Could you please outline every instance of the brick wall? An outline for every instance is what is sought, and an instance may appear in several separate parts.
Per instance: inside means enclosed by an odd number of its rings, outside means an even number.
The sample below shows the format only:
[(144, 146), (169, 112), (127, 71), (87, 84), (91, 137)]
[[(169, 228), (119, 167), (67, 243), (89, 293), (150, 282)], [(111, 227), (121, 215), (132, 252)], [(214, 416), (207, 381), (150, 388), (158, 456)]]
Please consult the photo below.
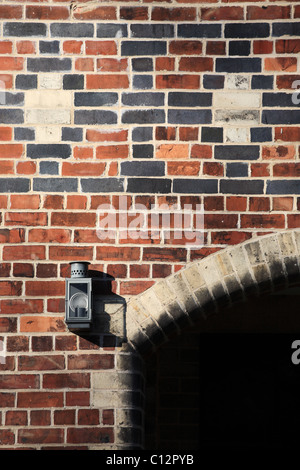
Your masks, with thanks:
[[(300, 199), (299, 164), (299, 121), (298, 96), (300, 32), (299, 22), (300, 6), (297, 2), (205, 2), (196, 0), (72, 2), (66, 1), (33, 2), (15, 0), (1, 2), (0, 81), (0, 202), (1, 212), (0, 333), (6, 349), (6, 363), (0, 364), (1, 414), (0, 445), (4, 447), (79, 446), (112, 446), (131, 438), (119, 432), (119, 423), (124, 421), (120, 401), (103, 400), (93, 389), (102, 390), (97, 374), (111, 372), (112, 376), (124, 368), (128, 353), (115, 344), (112, 336), (83, 337), (69, 333), (64, 322), (65, 277), (69, 276), (69, 261), (89, 260), (92, 270), (107, 273), (112, 279), (112, 294), (128, 299), (144, 291), (160, 279), (176, 272), (189, 262), (264, 233), (298, 227)], [(185, 231), (175, 213), (188, 206)], [(151, 206), (161, 210), (160, 216), (151, 220)], [(165, 225), (163, 217), (168, 211), (172, 214)], [(115, 396), (124, 385), (120, 379)], [(141, 399), (136, 398), (137, 411), (141, 406)], [(139, 424), (138, 410), (134, 419)]]

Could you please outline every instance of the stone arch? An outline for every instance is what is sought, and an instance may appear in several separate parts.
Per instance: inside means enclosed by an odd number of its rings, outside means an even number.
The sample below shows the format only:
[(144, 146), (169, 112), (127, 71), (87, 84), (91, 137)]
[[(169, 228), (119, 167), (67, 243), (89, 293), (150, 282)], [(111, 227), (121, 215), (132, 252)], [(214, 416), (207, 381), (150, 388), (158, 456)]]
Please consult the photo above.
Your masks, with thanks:
[(300, 280), (300, 230), (290, 230), (257, 237), (235, 246), (230, 246), (211, 255), (204, 259), (192, 262), (178, 272), (158, 282), (146, 291), (128, 302), (126, 317), (126, 327), (127, 341), (133, 348), (141, 353), (153, 350), (174, 334), (180, 332), (185, 326), (195, 323), (200, 316), (206, 317), (220, 309), (253, 296), (271, 293), (279, 289), (288, 287)]

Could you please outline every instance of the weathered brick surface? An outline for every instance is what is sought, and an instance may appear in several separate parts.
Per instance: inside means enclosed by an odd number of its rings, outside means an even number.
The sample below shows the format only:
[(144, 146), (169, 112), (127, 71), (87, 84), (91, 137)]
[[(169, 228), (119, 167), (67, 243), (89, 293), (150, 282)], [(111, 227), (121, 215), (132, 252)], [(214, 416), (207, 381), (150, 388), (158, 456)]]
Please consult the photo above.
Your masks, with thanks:
[[(84, 2), (15, 0), (1, 3), (0, 72), (0, 307), (0, 333), (7, 351), (6, 364), (0, 364), (1, 419), (0, 446), (4, 448), (98, 448), (141, 445), (141, 402), (139, 368), (131, 364), (132, 356), (125, 348), (120, 352), (111, 336), (81, 338), (68, 331), (64, 322), (65, 278), (70, 275), (69, 260), (89, 260), (92, 270), (109, 274), (111, 292), (127, 299), (146, 293), (144, 298), (132, 303), (128, 313), (128, 335), (133, 345), (142, 349), (157, 344), (188, 321), (188, 315), (205, 314), (245, 292), (267, 288), (270, 283), (280, 284), (288, 276), (295, 276), (299, 235), (278, 235), (286, 229), (300, 228), (299, 95), (300, 5), (247, 1), (237, 5), (193, 0), (140, 1), (127, 4), (123, 1)], [(177, 205), (188, 207), (184, 229), (176, 215)], [(211, 255), (215, 258), (203, 267), (188, 264)], [(274, 237), (252, 245), (257, 236), (272, 232)], [(219, 250), (229, 247), (226, 254)]]

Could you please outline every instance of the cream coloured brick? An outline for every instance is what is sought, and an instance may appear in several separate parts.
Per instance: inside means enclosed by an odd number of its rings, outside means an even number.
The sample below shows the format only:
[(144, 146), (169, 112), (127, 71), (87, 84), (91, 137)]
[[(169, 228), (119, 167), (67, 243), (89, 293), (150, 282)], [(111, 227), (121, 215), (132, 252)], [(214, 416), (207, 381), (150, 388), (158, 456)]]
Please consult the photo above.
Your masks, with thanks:
[(70, 111), (65, 109), (29, 109), (25, 111), (25, 120), (26, 124), (70, 124), (71, 120), (70, 115)]
[(72, 97), (71, 92), (67, 90), (28, 90), (25, 95), (25, 107), (30, 108), (51, 108), (53, 109), (62, 108), (66, 109), (71, 107), (71, 103)]
[(229, 129), (225, 129), (225, 142), (249, 142), (249, 130), (246, 128), (227, 128)]
[(234, 89), (245, 90), (249, 89), (249, 85), (250, 81), (249, 82), (249, 77), (245, 75), (235, 74), (228, 74), (226, 78), (226, 88), (230, 89)]
[(59, 142), (61, 139), (61, 129), (60, 127), (50, 126), (43, 127), (37, 126), (36, 131), (36, 142), (41, 143)]
[(39, 77), (39, 88), (44, 89), (51, 90), (49, 89), (58, 90), (62, 88), (62, 75), (56, 74), (40, 74)]
[(260, 123), (260, 112), (257, 110), (242, 110), (234, 109), (236, 110), (230, 109), (217, 109), (214, 114), (215, 114), (215, 120), (218, 124), (222, 122), (227, 124), (226, 125), (257, 125)]
[(214, 106), (218, 108), (241, 108), (243, 109), (256, 108), (260, 106), (260, 93), (244, 92), (225, 92), (214, 92)]

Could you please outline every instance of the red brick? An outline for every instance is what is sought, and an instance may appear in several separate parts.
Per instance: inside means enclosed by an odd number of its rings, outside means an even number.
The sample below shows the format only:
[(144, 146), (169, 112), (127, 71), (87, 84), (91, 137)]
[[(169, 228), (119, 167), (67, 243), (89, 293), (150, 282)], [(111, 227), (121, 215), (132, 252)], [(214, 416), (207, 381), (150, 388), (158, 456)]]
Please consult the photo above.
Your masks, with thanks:
[(12, 127), (0, 127), (0, 140), (3, 141), (11, 141), (12, 139)]
[(66, 208), (69, 209), (76, 209), (74, 210), (82, 209), (82, 210), (87, 208), (87, 197), (82, 195), (71, 195), (67, 196), (67, 204)]
[(13, 432), (9, 430), (0, 430), (0, 444), (3, 445), (13, 445), (15, 441), (15, 439), (14, 432)]
[(254, 40), (253, 43), (253, 53), (256, 54), (271, 54), (273, 51), (273, 43), (272, 41), (264, 40)]
[(23, 285), (22, 281), (0, 281), (0, 295), (3, 296), (18, 296), (22, 295), (22, 285)]
[(224, 174), (224, 169), (222, 163), (216, 162), (203, 162), (203, 175), (216, 176), (223, 176)]
[(32, 351), (37, 352), (41, 352), (52, 351), (53, 347), (53, 340), (52, 336), (33, 336), (32, 339)]
[(11, 74), (0, 74), (1, 85), (2, 89), (11, 89), (13, 86), (13, 75)]
[(155, 136), (156, 140), (171, 140), (171, 141), (176, 139), (176, 128), (174, 127), (169, 127), (157, 126), (155, 132)]
[[(0, 243), (20, 243), (25, 241), (25, 230), (20, 228), (19, 229), (15, 228), (17, 229), (0, 229)], [(8, 251), (10, 251), (9, 248)], [(0, 219), (1, 221), (1, 216)], [(22, 248), (21, 251), (22, 253)]]
[(34, 5), (36, 6), (26, 6), (26, 18), (29, 19), (55, 20), (61, 20), (68, 19), (70, 15), (70, 9), (66, 6), (40, 6)]
[(170, 175), (185, 175), (196, 176), (199, 174), (200, 168), (200, 162), (198, 161), (178, 161), (174, 162), (167, 162), (167, 174)]
[(179, 66), (179, 70), (182, 71), (198, 72), (207, 71), (213, 71), (213, 60), (212, 58), (204, 57), (184, 57), (180, 59)]
[(156, 158), (166, 160), (179, 160), (188, 159), (189, 155), (189, 144), (162, 144), (160, 145), (159, 145), (156, 151)]
[(226, 199), (226, 210), (229, 211), (238, 211), (236, 212), (242, 211), (246, 211), (247, 207), (247, 198), (242, 196), (228, 196)]
[(21, 40), (23, 41), (18, 41), (16, 45), (17, 47), (17, 53), (20, 54), (35, 54), (36, 52), (36, 43), (33, 41), (25, 40)]
[(300, 127), (275, 127), (275, 139), (276, 141), (295, 142), (299, 142), (300, 140)]
[(148, 8), (146, 7), (120, 7), (120, 19), (133, 20), (148, 20)]
[(204, 227), (208, 229), (217, 228), (222, 229), (237, 228), (238, 218), (238, 216), (234, 214), (228, 214), (225, 213), (221, 214), (205, 214), (204, 221)]
[(207, 41), (206, 46), (206, 54), (209, 55), (225, 55), (226, 53), (226, 42), (224, 41)]
[(262, 151), (262, 158), (265, 159), (280, 159), (278, 160), (287, 159), (294, 159), (295, 157), (295, 147), (291, 145), (290, 146), (286, 146), (280, 145), (282, 146), (263, 146)]
[(67, 246), (69, 247), (63, 246), (50, 246), (49, 249), (49, 259), (52, 260), (70, 260), (68, 261), (84, 260), (88, 261), (92, 259), (93, 255), (93, 247), (89, 247)]
[(90, 374), (86, 373), (60, 373), (58, 374), (44, 374), (43, 379), (43, 388), (49, 389), (60, 388), (74, 389), (75, 388), (90, 388)]
[(63, 42), (63, 51), (67, 54), (81, 54), (83, 50), (83, 41), (77, 40), (67, 40)]
[(23, 144), (0, 144), (0, 158), (6, 158), (4, 159), (11, 158), (20, 158), (23, 154), (24, 148)]
[(249, 200), (249, 211), (255, 211), (253, 212), (260, 211), (266, 211), (264, 212), (270, 211), (270, 199), (267, 197), (250, 197)]
[(5, 425), (8, 426), (25, 426), (28, 424), (27, 419), (27, 411), (20, 411), (14, 410), (16, 411), (8, 411), (6, 412), (5, 421)]
[(294, 88), (293, 85), (295, 81), (300, 80), (300, 75), (297, 75), (292, 74), (288, 75), (278, 75), (276, 78), (276, 85), (278, 89), (292, 89)]
[(149, 288), (154, 284), (154, 281), (144, 281), (138, 280), (140, 281), (134, 280), (130, 280), (132, 281), (121, 281), (120, 284), (120, 295), (137, 295), (143, 292)]
[[(44, 354), (40, 356), (36, 355), (27, 356), (19, 356), (18, 361), (18, 369), (21, 371), (30, 371), (34, 370), (38, 371), (49, 370), (63, 370), (65, 367), (65, 359), (63, 355), (48, 355)], [(52, 388), (50, 387), (42, 387), (45, 388)]]
[(0, 159), (0, 174), (4, 175), (9, 174), (14, 174), (14, 162), (12, 161), (3, 160), (1, 161)]
[(78, 411), (78, 425), (96, 425), (100, 424), (99, 410), (97, 409), (82, 409)]
[(250, 169), (251, 167), (251, 176), (253, 177), (257, 177), (270, 176), (270, 165), (266, 163), (252, 163)]
[[(20, 332), (34, 332), (38, 333), (43, 332), (63, 332), (67, 329), (64, 321), (62, 317), (58, 317), (50, 316), (52, 317), (40, 316), (22, 316), (20, 319)], [(42, 291), (40, 295), (45, 295)], [(31, 295), (30, 293), (25, 295)], [(65, 284), (62, 282), (63, 286)]]
[(74, 391), (70, 392), (66, 392), (66, 406), (89, 406), (90, 404), (90, 396), (89, 392), (83, 391), (80, 392)]
[(187, 250), (184, 248), (170, 248), (146, 247), (143, 251), (143, 261), (165, 261), (175, 262), (173, 261), (182, 262), (186, 262), (187, 258)]
[(94, 59), (92, 58), (79, 58), (75, 60), (75, 70), (80, 71), (86, 71), (93, 72), (94, 70)]
[(64, 296), (65, 292), (65, 285), (64, 281), (49, 281), (51, 280), (43, 281), (39, 281), (36, 280), (32, 281), (26, 281), (26, 295), (35, 296)]
[(235, 245), (243, 242), (250, 239), (252, 236), (251, 232), (231, 231), (219, 231), (217, 232), (211, 232), (211, 238), (212, 244), (216, 244)]
[(152, 10), (151, 20), (154, 21), (192, 21), (196, 19), (196, 15), (197, 13), (196, 8), (192, 7), (186, 8), (176, 8), (154, 7)]
[(98, 176), (103, 174), (106, 166), (105, 163), (94, 163), (89, 162), (89, 163), (85, 162), (79, 163), (63, 162), (62, 167), (62, 176)]
[(112, 369), (114, 368), (114, 355), (110, 354), (102, 354), (96, 353), (98, 354), (88, 354), (68, 355), (68, 369), (72, 370), (76, 370), (76, 369), (80, 370), (87, 369), (89, 370)]
[(128, 70), (128, 59), (124, 58), (125, 59), (105, 58), (98, 58), (96, 62), (96, 69), (97, 71), (106, 72), (119, 72)]
[(293, 57), (277, 57), (275, 58), (265, 58), (264, 61), (264, 70), (267, 71), (281, 71), (288, 72), (286, 71), (295, 72), (297, 71), (297, 58)]
[(75, 19), (84, 20), (116, 20), (117, 18), (117, 12), (116, 7), (110, 6), (100, 6), (96, 8), (87, 9), (85, 10), (83, 6), (81, 9), (80, 5), (74, 12), (74, 17)]
[(207, 211), (223, 211), (224, 209), (224, 197), (222, 196), (205, 196), (204, 199), (204, 210)]
[(19, 430), (18, 439), (18, 443), (23, 444), (21, 443), (28, 444), (35, 444), (64, 443), (64, 430), (57, 428), (47, 428), (47, 429), (35, 428), (27, 428)]
[(15, 336), (9, 336), (7, 337), (7, 341), (6, 350), (9, 352), (28, 352), (29, 350), (29, 337), (25, 336), (13, 335)]
[(200, 144), (196, 144), (192, 146), (191, 151), (191, 158), (199, 158), (208, 159), (212, 158), (212, 146), (210, 145)]
[(120, 142), (124, 141), (126, 142), (128, 138), (128, 131), (126, 130), (117, 130), (113, 131), (113, 130), (91, 129), (87, 129), (86, 134), (86, 138), (88, 141), (95, 142)]
[(276, 211), (291, 211), (293, 208), (293, 197), (282, 197), (278, 196), (280, 197), (274, 197), (273, 200), (273, 210)]
[(175, 69), (175, 58), (167, 57), (157, 57), (155, 63), (155, 70), (160, 71), (174, 71)]
[(107, 145), (103, 146), (98, 146), (96, 149), (96, 158), (99, 159), (110, 159), (119, 158), (123, 159), (128, 157), (129, 153), (129, 149), (128, 145)]
[(1, 299), (0, 304), (1, 312), (8, 314), (24, 314), (43, 313), (43, 299), (13, 299), (15, 300), (7, 299)]
[(54, 413), (54, 424), (57, 425), (70, 425), (75, 424), (75, 410), (55, 410)]
[(241, 214), (241, 228), (257, 228), (255, 229), (264, 228), (285, 228), (285, 219), (283, 214)]
[(279, 53), (285, 53), (296, 54), (300, 52), (300, 39), (285, 39), (283, 40), (277, 40), (276, 43), (276, 52)]
[(300, 163), (283, 163), (279, 164), (275, 164), (273, 167), (273, 176), (278, 177), (282, 176), (283, 177), (299, 177), (300, 175)]
[(172, 271), (172, 269), (170, 265), (166, 264), (153, 264), (152, 269), (152, 277), (155, 278), (164, 278), (170, 275)]
[(86, 75), (86, 88), (89, 89), (127, 89), (129, 86), (129, 80), (128, 75), (119, 74), (119, 75), (106, 74), (98, 75), (97, 74), (93, 75)]
[(105, 260), (112, 262), (113, 261), (138, 261), (140, 258), (140, 247), (108, 246), (97, 246), (96, 249), (96, 259)]
[(79, 212), (68, 212), (53, 212), (51, 218), (51, 226), (64, 226), (87, 227), (96, 227), (96, 214), (93, 212), (85, 212), (87, 213)]
[(47, 213), (41, 212), (7, 212), (5, 215), (5, 225), (10, 225), (8, 226), (14, 225), (35, 226), (46, 225), (47, 223)]
[(102, 415), (102, 423), (105, 425), (113, 425), (114, 423), (114, 410), (103, 410)]
[(93, 157), (93, 149), (92, 147), (88, 147), (82, 146), (83, 147), (76, 146), (75, 148), (74, 146), (73, 152), (74, 158), (83, 159), (89, 159)]
[(268, 20), (277, 19), (286, 19), (290, 18), (291, 10), (290, 6), (279, 6), (275, 5), (267, 6), (254, 6), (250, 5), (252, 6), (247, 6), (247, 20), (255, 20), (264, 19)]
[(69, 428), (67, 432), (67, 442), (70, 443), (114, 443), (114, 433), (113, 428), (101, 428), (95, 427), (97, 428)]
[(39, 375), (31, 374), (18, 374), (14, 373), (13, 375), (7, 374), (0, 375), (0, 383), (1, 389), (34, 389), (39, 388)]
[(22, 162), (18, 162), (16, 167), (17, 169), (17, 174), (22, 174), (31, 175), (36, 173), (36, 163), (34, 162), (26, 162), (20, 161)]
[(34, 268), (32, 264), (26, 263), (15, 263), (13, 266), (13, 276), (16, 277), (34, 277)]
[[(0, 70), (10, 70), (14, 71), (14, 70), (18, 71), (23, 70), (24, 63), (24, 59), (20, 57), (7, 57), (4, 56), (0, 57)], [(21, 144), (14, 144), (18, 146)]]
[(89, 55), (116, 55), (117, 53), (117, 49), (116, 42), (111, 40), (112, 41), (91, 41), (87, 40), (86, 43), (86, 54)]
[(51, 423), (51, 414), (49, 410), (32, 410), (30, 413), (30, 422), (31, 426), (49, 426)]
[(23, 9), (21, 5), (16, 6), (10, 5), (1, 5), (0, 8), (0, 19), (21, 19), (23, 14)]
[(38, 195), (26, 195), (22, 194), (24, 195), (11, 195), (10, 200), (11, 203), (10, 208), (13, 209), (39, 209), (40, 205), (40, 196)]
[(57, 313), (61, 313), (65, 312), (65, 303), (64, 299), (60, 298), (49, 298), (51, 299), (47, 299), (47, 312), (52, 313), (52, 312)]
[(198, 140), (199, 127), (182, 127), (180, 128), (179, 129), (179, 139), (182, 141), (187, 141)]
[(234, 6), (234, 7), (229, 6), (227, 7), (221, 7), (201, 8), (200, 11), (202, 21), (212, 21), (233, 20), (244, 20), (244, 11), (242, 7), (238, 7)]
[(28, 240), (29, 242), (46, 243), (69, 243), (71, 239), (71, 231), (66, 229), (33, 229), (29, 231)]
[[(200, 83), (200, 77), (196, 75), (156, 75), (156, 88), (161, 89), (167, 88), (166, 89), (172, 88), (183, 89), (199, 89)], [(196, 58), (192, 59), (196, 61)]]

